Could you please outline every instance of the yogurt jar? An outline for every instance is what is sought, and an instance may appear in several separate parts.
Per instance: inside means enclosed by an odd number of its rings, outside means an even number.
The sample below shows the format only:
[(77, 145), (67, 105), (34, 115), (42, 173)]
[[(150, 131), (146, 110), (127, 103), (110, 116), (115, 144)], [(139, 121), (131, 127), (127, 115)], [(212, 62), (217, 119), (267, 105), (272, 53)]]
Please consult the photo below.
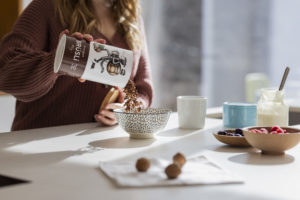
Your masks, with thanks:
[(289, 107), (284, 101), (284, 91), (279, 91), (278, 89), (272, 88), (263, 88), (265, 89), (261, 89), (261, 96), (259, 102), (258, 100), (257, 109), (257, 126), (276, 126), (274, 125), (283, 126), (288, 126), (289, 116)]

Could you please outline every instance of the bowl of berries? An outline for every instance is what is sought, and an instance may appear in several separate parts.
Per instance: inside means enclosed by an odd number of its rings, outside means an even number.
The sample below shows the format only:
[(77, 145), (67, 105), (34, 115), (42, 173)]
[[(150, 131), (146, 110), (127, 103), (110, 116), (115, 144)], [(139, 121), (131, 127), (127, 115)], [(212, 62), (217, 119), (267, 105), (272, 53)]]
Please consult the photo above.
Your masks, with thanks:
[(225, 144), (235, 147), (250, 147), (250, 145), (246, 140), (243, 134), (243, 130), (241, 129), (232, 129), (234, 130), (228, 129), (230, 130), (224, 130), (218, 131), (218, 132), (213, 134), (216, 139)]
[(245, 128), (243, 129), (243, 133), (248, 143), (253, 147), (259, 149), (265, 154), (284, 154), (285, 151), (292, 148), (298, 144), (300, 140), (300, 129), (289, 127), (283, 127), (275, 126), (273, 127), (251, 127)]

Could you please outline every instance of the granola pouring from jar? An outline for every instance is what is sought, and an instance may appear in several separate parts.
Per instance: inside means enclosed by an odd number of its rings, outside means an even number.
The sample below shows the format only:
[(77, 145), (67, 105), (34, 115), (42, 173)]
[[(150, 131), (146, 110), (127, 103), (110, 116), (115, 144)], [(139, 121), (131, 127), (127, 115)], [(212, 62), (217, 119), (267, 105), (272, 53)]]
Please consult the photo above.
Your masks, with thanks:
[(135, 85), (133, 81), (131, 80), (129, 80), (125, 88), (124, 89), (125, 94), (126, 94), (125, 98), (125, 102), (124, 107), (125, 105), (125, 111), (128, 112), (132, 112), (137, 113), (141, 111), (142, 103), (142, 102), (137, 99), (137, 97), (138, 93)]

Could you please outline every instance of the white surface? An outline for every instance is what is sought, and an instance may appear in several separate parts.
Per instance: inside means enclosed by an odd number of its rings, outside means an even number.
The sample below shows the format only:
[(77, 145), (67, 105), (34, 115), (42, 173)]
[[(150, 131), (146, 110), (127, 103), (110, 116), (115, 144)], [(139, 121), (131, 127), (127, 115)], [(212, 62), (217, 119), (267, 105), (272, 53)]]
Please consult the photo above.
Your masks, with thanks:
[(5, 132), (10, 131), (11, 126), (14, 116), (15, 108), (15, 104), (16, 100), (13, 96), (7, 95), (0, 95), (0, 135), (1, 133), (1, 132)]
[(165, 168), (172, 163), (172, 159), (149, 158), (149, 161), (151, 164), (149, 168), (146, 172), (138, 172), (135, 167), (135, 161), (107, 162), (101, 162), (99, 165), (101, 169), (108, 176), (120, 186), (129, 187), (142, 187), (180, 185), (195, 185), (214, 184), (243, 183), (243, 180), (235, 175), (223, 169), (211, 161), (205, 156), (200, 154), (192, 158), (188, 158), (184, 166), (181, 168), (181, 172), (177, 178), (173, 179), (167, 179), (165, 172)]
[[(133, 200), (138, 199), (170, 199), (174, 200), (181, 199), (240, 199), (273, 199), (300, 199), (299, 185), (300, 181), (300, 146), (298, 145), (283, 156), (264, 156), (252, 149), (231, 148), (219, 143), (212, 135), (213, 130), (207, 130), (213, 128), (217, 131), (222, 125), (222, 121), (213, 119), (206, 119), (206, 130), (178, 130), (176, 114), (172, 114), (167, 127), (157, 136), (156, 140), (137, 140), (129, 139), (128, 135), (118, 127), (99, 127), (94, 123), (30, 130), (0, 134), (0, 173), (33, 181), (29, 184), (0, 188), (0, 199), (42, 199), (46, 200), (61, 199), (129, 199)], [(202, 153), (219, 165), (223, 168), (234, 172), (244, 178), (246, 184), (231, 184), (227, 185), (171, 187), (135, 188), (118, 188), (99, 170), (98, 165), (99, 161), (125, 160), (134, 160), (142, 156), (170, 159), (178, 150), (187, 156), (191, 156)]]

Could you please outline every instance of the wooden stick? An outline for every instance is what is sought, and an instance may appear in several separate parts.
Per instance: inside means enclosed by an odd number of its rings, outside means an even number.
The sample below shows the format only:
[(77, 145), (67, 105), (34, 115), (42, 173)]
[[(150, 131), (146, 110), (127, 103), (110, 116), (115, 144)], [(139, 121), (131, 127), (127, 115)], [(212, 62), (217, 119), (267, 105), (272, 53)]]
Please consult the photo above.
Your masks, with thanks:
[(284, 86), (289, 72), (290, 68), (288, 67), (287, 66), (283, 75), (279, 89), (280, 92), (282, 90)]

